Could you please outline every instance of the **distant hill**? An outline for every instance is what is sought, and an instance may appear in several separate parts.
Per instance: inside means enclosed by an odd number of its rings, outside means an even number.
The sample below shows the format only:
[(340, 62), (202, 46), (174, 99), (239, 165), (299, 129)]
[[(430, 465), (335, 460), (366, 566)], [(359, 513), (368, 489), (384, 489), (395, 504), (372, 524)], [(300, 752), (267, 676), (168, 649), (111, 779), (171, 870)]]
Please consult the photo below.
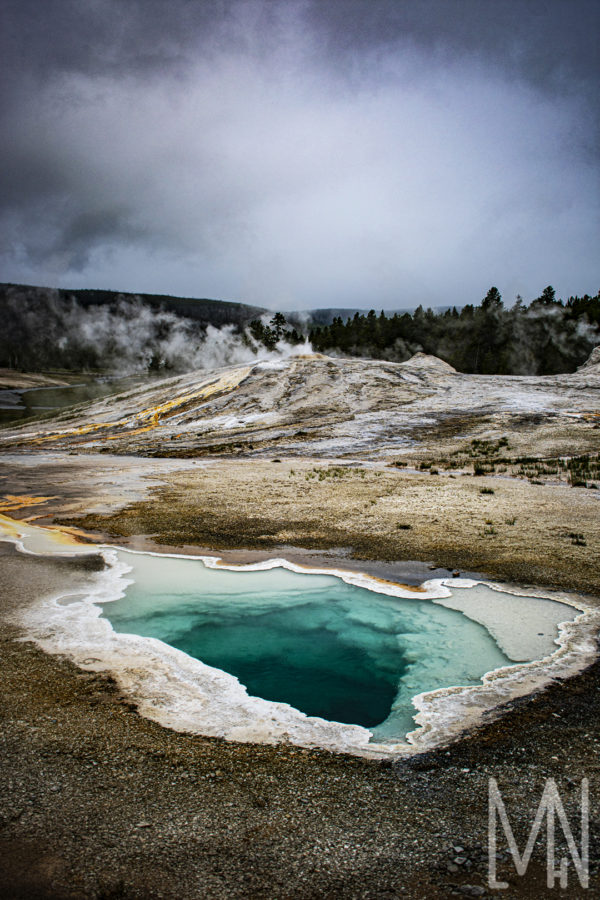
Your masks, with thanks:
[(178, 316), (193, 320), (203, 326), (211, 324), (217, 327), (230, 324), (243, 326), (268, 311), (263, 308), (235, 302), (202, 298), (185, 298), (176, 296), (88, 289), (57, 289), (45, 287), (6, 283), (0, 283), (0, 305), (4, 305), (8, 297), (17, 295), (24, 301), (33, 301), (41, 305), (50, 297), (65, 301), (73, 299), (84, 309), (92, 306), (113, 305), (121, 300), (138, 301), (154, 309), (162, 309), (173, 313)]
[[(221, 330), (225, 327), (234, 334), (222, 338), (241, 343), (246, 325), (267, 311), (261, 308), (227, 301), (80, 289), (71, 290), (3, 283), (0, 288), (0, 367), (29, 371), (74, 370), (126, 371), (169, 370), (183, 371), (208, 363), (205, 352), (200, 353), (207, 330), (211, 327)], [(211, 364), (222, 364), (222, 357), (231, 351), (224, 345), (219, 355)]]

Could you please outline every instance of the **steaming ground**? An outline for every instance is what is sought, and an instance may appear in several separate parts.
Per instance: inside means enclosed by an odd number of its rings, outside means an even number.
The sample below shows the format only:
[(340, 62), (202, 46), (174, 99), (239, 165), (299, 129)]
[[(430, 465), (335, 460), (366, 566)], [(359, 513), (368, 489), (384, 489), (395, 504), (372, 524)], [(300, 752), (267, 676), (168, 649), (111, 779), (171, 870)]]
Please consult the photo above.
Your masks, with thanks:
[(597, 450), (599, 445), (600, 399), (600, 367), (594, 363), (573, 374), (552, 376), (490, 376), (461, 374), (439, 359), (419, 353), (405, 363), (330, 358), (314, 354), (272, 358), (208, 371), (202, 370), (171, 378), (59, 414), (49, 420), (0, 432), (0, 450), (57, 450), (180, 457), (243, 454), (250, 456), (276, 454), (394, 461), (416, 455), (451, 455), (466, 448), (473, 439), (493, 440), (507, 439), (512, 455), (560, 456)]

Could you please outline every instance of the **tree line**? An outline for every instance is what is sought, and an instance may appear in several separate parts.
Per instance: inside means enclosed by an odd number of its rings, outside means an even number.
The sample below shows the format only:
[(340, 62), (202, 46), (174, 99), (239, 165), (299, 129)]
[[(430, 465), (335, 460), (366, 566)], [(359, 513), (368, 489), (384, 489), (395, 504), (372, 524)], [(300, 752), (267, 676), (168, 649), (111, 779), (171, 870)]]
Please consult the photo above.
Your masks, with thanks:
[(420, 306), (412, 313), (378, 314), (372, 309), (366, 315), (358, 313), (343, 322), (340, 316), (327, 326), (310, 329), (309, 339), (315, 351), (404, 362), (419, 350), (439, 357), (461, 372), (487, 374), (554, 374), (573, 371), (586, 360), (594, 346), (600, 342), (600, 294), (569, 297), (566, 302), (557, 298), (553, 286), (547, 286), (540, 296), (527, 305), (519, 295), (512, 308), (506, 308), (497, 287), (491, 287), (479, 306), (469, 304), (458, 310), (455, 306), (440, 313)]
[(261, 347), (271, 351), (283, 343), (300, 344), (308, 338), (315, 351), (342, 356), (357, 356), (403, 362), (419, 351), (440, 357), (461, 372), (489, 374), (554, 374), (573, 371), (586, 360), (594, 346), (600, 342), (600, 295), (558, 299), (551, 285), (527, 306), (520, 296), (511, 308), (505, 308), (499, 289), (491, 287), (479, 306), (470, 305), (438, 312), (419, 306), (413, 313), (356, 313), (343, 321), (340, 315), (328, 325), (305, 325), (298, 314), (290, 314), (290, 324), (280, 311), (267, 320), (263, 309), (236, 304), (90, 291), (70, 292), (15, 285), (0, 285), (0, 366), (35, 371), (52, 369), (126, 371), (184, 371), (201, 366), (218, 366), (261, 352)]

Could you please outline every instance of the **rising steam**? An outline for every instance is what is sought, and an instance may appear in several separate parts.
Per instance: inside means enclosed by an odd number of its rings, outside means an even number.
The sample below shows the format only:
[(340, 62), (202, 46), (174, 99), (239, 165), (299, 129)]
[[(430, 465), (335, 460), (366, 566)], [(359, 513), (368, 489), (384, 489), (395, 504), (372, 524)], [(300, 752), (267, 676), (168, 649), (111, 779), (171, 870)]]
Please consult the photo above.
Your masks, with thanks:
[(100, 370), (114, 374), (125, 375), (151, 371), (182, 372), (200, 368), (212, 368), (250, 361), (257, 358), (273, 358), (311, 351), (310, 345), (304, 343), (293, 346), (282, 340), (270, 351), (252, 338), (248, 330), (240, 325), (230, 324), (218, 328), (211, 324), (200, 323), (165, 310), (147, 305), (141, 298), (118, 298), (113, 304), (84, 306), (73, 297), (63, 297), (55, 291), (38, 291), (34, 294), (15, 291), (7, 295), (5, 309), (6, 329), (0, 341), (0, 365), (33, 370), (60, 368), (75, 370)]

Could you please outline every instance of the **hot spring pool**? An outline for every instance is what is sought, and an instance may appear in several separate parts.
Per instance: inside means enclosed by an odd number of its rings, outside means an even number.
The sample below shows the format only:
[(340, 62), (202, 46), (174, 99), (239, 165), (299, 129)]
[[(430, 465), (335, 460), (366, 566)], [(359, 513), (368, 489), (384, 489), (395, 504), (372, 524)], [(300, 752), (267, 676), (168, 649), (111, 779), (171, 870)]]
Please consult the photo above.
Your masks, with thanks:
[(126, 574), (131, 581), (120, 598), (102, 605), (102, 613), (118, 633), (158, 639), (212, 668), (235, 676), (251, 696), (286, 704), (309, 716), (368, 728), (376, 741), (398, 741), (415, 728), (413, 696), (455, 685), (478, 685), (484, 673), (551, 654), (556, 648), (557, 623), (575, 617), (574, 608), (554, 601), (528, 598), (530, 616), (515, 628), (502, 621), (502, 606), (519, 601), (521, 610), (525, 609), (524, 600), (480, 584), (470, 588), (450, 588), (451, 596), (438, 603), (410, 591), (406, 597), (390, 596), (342, 581), (334, 575), (300, 573), (280, 568), (249, 571), (207, 567), (200, 559), (143, 554), (119, 550), (119, 561), (131, 570)]
[(141, 715), (177, 731), (235, 741), (292, 745), (394, 760), (443, 746), (473, 728), (498, 716), (507, 701), (527, 696), (558, 679), (573, 676), (596, 659), (600, 609), (578, 594), (555, 595), (460, 579), (435, 579), (413, 588), (353, 571), (311, 569), (277, 558), (246, 566), (224, 565), (217, 556), (187, 557), (131, 551), (112, 546), (81, 544), (67, 533), (0, 515), (0, 540), (12, 541), (25, 553), (76, 556), (99, 552), (107, 565), (88, 577), (84, 591), (70, 590), (67, 579), (57, 594), (45, 594), (19, 611), (18, 620), (27, 637), (47, 652), (64, 655), (84, 670), (110, 673)]

